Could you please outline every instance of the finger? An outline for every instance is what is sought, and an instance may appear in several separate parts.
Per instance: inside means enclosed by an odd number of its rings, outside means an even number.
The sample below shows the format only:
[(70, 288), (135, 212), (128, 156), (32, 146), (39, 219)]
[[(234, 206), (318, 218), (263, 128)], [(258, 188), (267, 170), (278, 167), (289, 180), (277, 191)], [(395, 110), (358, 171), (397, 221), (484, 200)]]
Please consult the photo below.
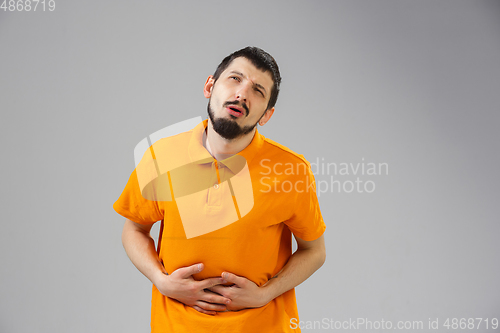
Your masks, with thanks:
[(200, 300), (211, 303), (216, 303), (224, 305), (225, 304), (229, 304), (231, 300), (227, 297), (223, 295), (214, 292), (208, 289), (204, 289), (200, 297)]
[(235, 284), (239, 287), (241, 287), (246, 283), (247, 279), (243, 277), (240, 277), (234, 274), (227, 272), (223, 272), (221, 275), (223, 279), (227, 281)]
[(197, 282), (199, 288), (202, 289), (207, 289), (217, 285), (218, 285), (228, 282), (223, 279), (224, 278), (218, 277), (214, 278), (208, 278)]
[(214, 311), (208, 311), (203, 309), (196, 305), (191, 306), (196, 310), (202, 313), (209, 315), (214, 315), (217, 313)]
[(226, 295), (227, 289), (228, 287), (223, 286), (219, 285), (217, 285), (207, 289), (209, 290), (220, 295), (225, 296), (223, 297), (228, 297), (227, 293)]
[(211, 289), (216, 287), (211, 287), (213, 288), (206, 289), (202, 290), (207, 293), (221, 296), (226, 297), (228, 296), (223, 295), (212, 290)]
[(187, 267), (183, 267), (176, 270), (172, 273), (172, 275), (177, 274), (181, 277), (179, 278), (187, 278), (194, 274), (198, 273), (202, 271), (204, 267), (202, 263), (198, 263)]
[(207, 311), (224, 311), (226, 310), (226, 306), (222, 304), (216, 304), (209, 302), (205, 302), (200, 300), (196, 302), (196, 305), (201, 308)]

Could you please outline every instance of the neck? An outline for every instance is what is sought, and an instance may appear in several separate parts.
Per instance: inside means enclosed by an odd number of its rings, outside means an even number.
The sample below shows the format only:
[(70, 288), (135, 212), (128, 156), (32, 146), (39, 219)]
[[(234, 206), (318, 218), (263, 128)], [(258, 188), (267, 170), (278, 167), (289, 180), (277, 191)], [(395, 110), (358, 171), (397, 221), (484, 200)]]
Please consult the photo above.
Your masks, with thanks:
[(221, 160), (236, 154), (246, 148), (250, 144), (253, 139), (256, 129), (251, 132), (247, 134), (231, 140), (228, 140), (220, 136), (214, 129), (210, 119), (208, 119), (208, 123), (206, 131), (206, 138), (204, 142), (206, 148), (213, 157), (218, 160)]

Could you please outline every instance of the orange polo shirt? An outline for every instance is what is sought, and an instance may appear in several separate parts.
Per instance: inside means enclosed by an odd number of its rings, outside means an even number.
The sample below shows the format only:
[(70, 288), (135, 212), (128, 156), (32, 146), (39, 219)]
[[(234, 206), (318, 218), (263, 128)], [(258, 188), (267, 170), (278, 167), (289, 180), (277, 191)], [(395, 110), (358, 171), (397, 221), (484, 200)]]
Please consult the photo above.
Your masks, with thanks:
[[(232, 158), (219, 161), (214, 160), (203, 145), (203, 136), (208, 122), (206, 119), (192, 130), (157, 141), (145, 155), (131, 175), (125, 188), (113, 207), (121, 215), (137, 223), (146, 224), (162, 221), (158, 252), (167, 272), (171, 273), (179, 268), (202, 262), (205, 267), (203, 271), (192, 276), (197, 280), (220, 276), (224, 270), (246, 278), (261, 286), (280, 271), (292, 254), (291, 233), (305, 240), (314, 240), (321, 236), (326, 228), (319, 208), (313, 175), (309, 164), (302, 155), (297, 154), (285, 147), (266, 138), (257, 131), (249, 145)], [(300, 328), (291, 330), (291, 319), (299, 320), (294, 289), (279, 296), (263, 307), (237, 311), (219, 312), (214, 316), (206, 315), (173, 299), (163, 296), (153, 285), (151, 319), (152, 333), (232, 332), (299, 332)]]

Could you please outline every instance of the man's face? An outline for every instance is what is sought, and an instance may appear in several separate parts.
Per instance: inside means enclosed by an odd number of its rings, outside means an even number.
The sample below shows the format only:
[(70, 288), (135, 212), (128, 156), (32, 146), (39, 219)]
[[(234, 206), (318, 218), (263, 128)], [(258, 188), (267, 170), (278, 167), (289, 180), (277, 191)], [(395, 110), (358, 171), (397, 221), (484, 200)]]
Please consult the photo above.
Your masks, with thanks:
[(205, 85), (205, 96), (209, 98), (208, 109), (209, 116), (215, 131), (223, 137), (229, 140), (237, 138), (252, 131), (262, 118), (261, 125), (267, 121), (270, 115), (263, 118), (268, 104), (273, 83), (271, 74), (258, 69), (247, 59), (243, 57), (238, 57), (231, 62), (226, 70), (222, 72), (215, 84), (210, 76)]

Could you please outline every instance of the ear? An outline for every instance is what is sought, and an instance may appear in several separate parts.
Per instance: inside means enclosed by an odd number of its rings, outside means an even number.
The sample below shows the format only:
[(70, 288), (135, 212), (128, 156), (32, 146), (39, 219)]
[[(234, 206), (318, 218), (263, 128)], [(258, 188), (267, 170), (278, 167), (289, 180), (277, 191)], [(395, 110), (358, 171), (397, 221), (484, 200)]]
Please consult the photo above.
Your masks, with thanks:
[(206, 98), (210, 98), (211, 96), (212, 91), (214, 84), (213, 76), (211, 74), (207, 79), (207, 80), (204, 86), (204, 95)]
[(259, 121), (259, 125), (262, 126), (266, 124), (269, 120), (273, 114), (275, 109), (274, 106), (273, 108), (266, 110), (264, 114)]

